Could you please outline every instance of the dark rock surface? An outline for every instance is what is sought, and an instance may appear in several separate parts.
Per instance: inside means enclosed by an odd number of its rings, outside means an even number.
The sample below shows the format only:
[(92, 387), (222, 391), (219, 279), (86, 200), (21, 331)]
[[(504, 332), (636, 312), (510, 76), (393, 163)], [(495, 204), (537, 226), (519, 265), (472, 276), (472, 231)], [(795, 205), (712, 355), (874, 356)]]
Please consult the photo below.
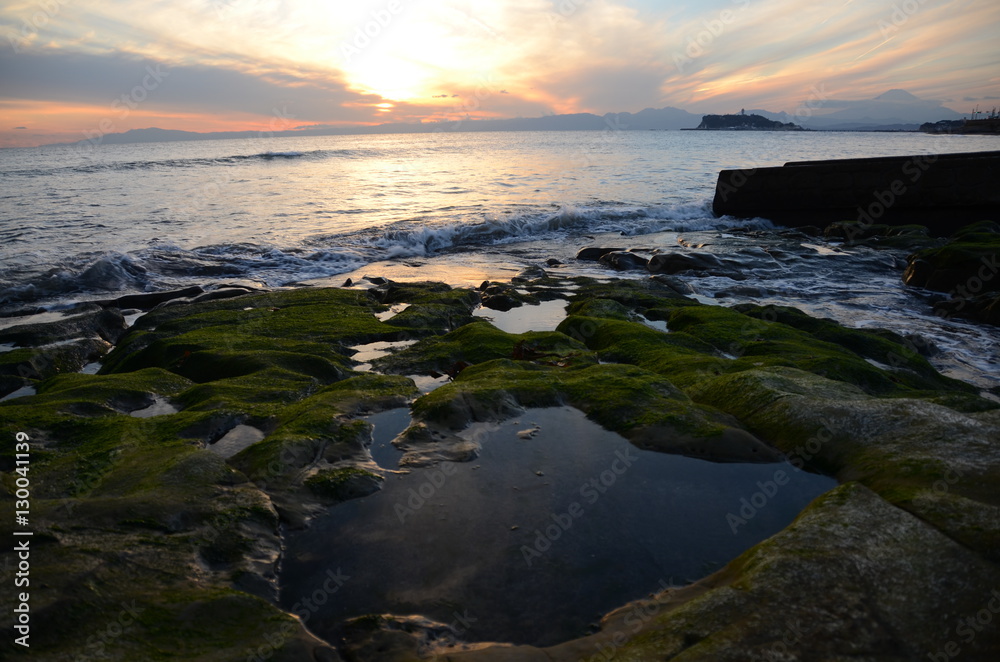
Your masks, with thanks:
[[(242, 660), (261, 649), (273, 660), (337, 659), (337, 651), (308, 633), (313, 612), (303, 607), (297, 618), (275, 606), (283, 531), (308, 526), (312, 517), (339, 502), (379, 490), (388, 472), (371, 461), (371, 425), (357, 416), (410, 404), (415, 423), (397, 440), (411, 466), (473, 459), (478, 448), (458, 435), (471, 422), (501, 421), (532, 407), (571, 405), (641, 448), (720, 461), (788, 461), (836, 477), (842, 484), (811, 504), (792, 525), (699, 582), (623, 606), (603, 618), (599, 632), (549, 648), (428, 645), (427, 637), (456, 634), (453, 629), (403, 614), (374, 617), (352, 624), (342, 652), (347, 659), (410, 660), (432, 653), (454, 660), (580, 660), (604, 651), (614, 659), (922, 659), (955, 641), (957, 625), (988, 606), (1000, 581), (1000, 408), (970, 385), (941, 375), (902, 336), (850, 328), (782, 306), (706, 306), (680, 294), (677, 283), (662, 277), (604, 283), (582, 278), (566, 280), (567, 316), (555, 331), (509, 334), (470, 314), (482, 296), (503, 295), (506, 286), (490, 283), (482, 293), (435, 283), (386, 283), (369, 290), (303, 288), (161, 307), (143, 316), (120, 338), (121, 315), (107, 309), (44, 325), (8, 328), (9, 338), (75, 338), (83, 332), (117, 338), (98, 375), (33, 373), (37, 394), (0, 403), (0, 429), (11, 440), (23, 435), (32, 455), (32, 570), (44, 578), (32, 647), (39, 659), (69, 659), (128, 604), (143, 612), (125, 633), (104, 643), (108, 660), (133, 660), (179, 646), (185, 660)], [(378, 372), (357, 372), (352, 357), (358, 344), (417, 339), (416, 343), (371, 363)], [(206, 447), (240, 424), (255, 427), (264, 437), (226, 458)], [(963, 659), (989, 660), (1000, 648), (1000, 630), (984, 629), (960, 647)], [(13, 522), (14, 446), (9, 443), (0, 455), (3, 474), (0, 514)], [(447, 370), (453, 380), (423, 394), (406, 375)], [(520, 296), (555, 295), (559, 282), (534, 273)], [(164, 399), (178, 410), (142, 419), (126, 413)], [(385, 322), (374, 316), (396, 303), (410, 304)], [(12, 615), (12, 594), (3, 592), (0, 609)], [(665, 323), (667, 333), (642, 320)]]
[(633, 252), (623, 251), (616, 251), (602, 254), (599, 259), (600, 263), (620, 271), (646, 269), (649, 260)]

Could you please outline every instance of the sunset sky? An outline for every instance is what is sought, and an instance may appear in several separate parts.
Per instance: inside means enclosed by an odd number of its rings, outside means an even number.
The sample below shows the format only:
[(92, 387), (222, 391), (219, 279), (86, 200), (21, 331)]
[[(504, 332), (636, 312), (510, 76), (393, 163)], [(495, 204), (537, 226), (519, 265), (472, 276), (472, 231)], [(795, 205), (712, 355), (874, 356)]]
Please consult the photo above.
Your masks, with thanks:
[(506, 0), (486, 3), (456, 0), (49, 0), (13, 1), (0, 6), (0, 146), (33, 145), (150, 126), (198, 131), (291, 129), (299, 126), (447, 120), (465, 117), (534, 117), (550, 113), (630, 111), (673, 105), (696, 113), (737, 111), (742, 107), (791, 112), (818, 97), (837, 100), (870, 98), (897, 87), (963, 113), (1000, 104), (1000, 1), (986, 0)]

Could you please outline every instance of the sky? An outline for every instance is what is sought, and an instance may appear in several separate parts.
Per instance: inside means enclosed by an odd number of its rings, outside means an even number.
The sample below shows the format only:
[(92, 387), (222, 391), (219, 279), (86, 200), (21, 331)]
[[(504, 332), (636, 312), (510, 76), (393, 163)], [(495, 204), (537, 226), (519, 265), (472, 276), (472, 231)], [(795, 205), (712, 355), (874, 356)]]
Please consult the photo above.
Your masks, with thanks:
[(554, 113), (635, 111), (672, 106), (698, 113), (722, 113), (754, 108), (795, 113), (839, 100), (871, 98), (896, 87), (962, 112), (1000, 105), (1000, 2), (989, 0), (508, 0), (485, 2), (454, 0), (5, 0), (0, 6), (0, 147), (23, 146), (81, 139), (150, 126), (195, 131), (275, 131), (315, 125), (349, 125), (484, 118), (533, 117)]

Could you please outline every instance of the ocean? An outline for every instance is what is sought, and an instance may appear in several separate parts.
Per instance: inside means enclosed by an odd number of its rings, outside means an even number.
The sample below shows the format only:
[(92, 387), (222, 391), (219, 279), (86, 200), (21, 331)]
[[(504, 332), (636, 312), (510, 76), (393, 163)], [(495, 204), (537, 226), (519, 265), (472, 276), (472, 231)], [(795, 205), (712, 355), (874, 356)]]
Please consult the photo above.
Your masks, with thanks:
[[(937, 295), (907, 289), (899, 280), (906, 254), (788, 239), (770, 221), (713, 217), (710, 206), (719, 169), (773, 166), (800, 160), (996, 150), (996, 136), (938, 136), (910, 133), (608, 131), (598, 132), (442, 133), (203, 141), (112, 145), (54, 146), (0, 151), (0, 313), (31, 307), (57, 308), (76, 301), (192, 285), (238, 282), (276, 287), (308, 282), (332, 285), (367, 274), (394, 278), (443, 280), (456, 285), (478, 285), (483, 279), (507, 279), (521, 268), (556, 259), (563, 274), (643, 277), (574, 260), (577, 249), (589, 245), (671, 249), (681, 245), (728, 256), (744, 264), (741, 280), (718, 276), (689, 279), (699, 299), (726, 304), (748, 301), (789, 305), (857, 327), (882, 327), (928, 339), (940, 350), (932, 360), (942, 372), (990, 388), (1000, 387), (1000, 358), (994, 330), (933, 316), (931, 305)], [(737, 228), (757, 230), (753, 234), (729, 232)]]

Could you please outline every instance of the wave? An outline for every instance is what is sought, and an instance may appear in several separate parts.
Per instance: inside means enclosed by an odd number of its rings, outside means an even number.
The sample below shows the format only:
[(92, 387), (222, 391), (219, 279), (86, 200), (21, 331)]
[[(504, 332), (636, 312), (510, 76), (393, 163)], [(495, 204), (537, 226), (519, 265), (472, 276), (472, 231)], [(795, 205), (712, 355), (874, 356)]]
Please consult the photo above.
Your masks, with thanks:
[(713, 216), (708, 200), (701, 203), (638, 207), (617, 206), (612, 204), (588, 208), (568, 205), (548, 214), (529, 213), (504, 217), (493, 217), (477, 223), (451, 222), (433, 226), (413, 226), (409, 224), (402, 228), (387, 231), (364, 242), (383, 251), (386, 258), (398, 258), (426, 256), (454, 249), (563, 238), (574, 235), (616, 233), (627, 236), (636, 236), (661, 232), (706, 230), (740, 226), (763, 230), (774, 228), (773, 223), (764, 219), (747, 220)]
[(111, 171), (156, 170), (237, 165), (258, 161), (281, 161), (297, 159), (312, 160), (320, 160), (338, 158), (352, 159), (378, 157), (377, 150), (367, 149), (338, 149), (332, 150), (290, 151), (267, 151), (258, 153), (229, 155), (213, 157), (198, 157), (150, 160), (119, 161), (97, 162), (92, 158), (84, 156), (84, 163), (42, 169), (38, 168), (7, 171), (4, 175), (31, 177), (64, 175), (68, 173), (89, 173)]
[(165, 290), (189, 285), (238, 280), (250, 280), (266, 286), (278, 286), (297, 281), (330, 276), (360, 268), (369, 260), (350, 251), (324, 250), (308, 252), (247, 244), (223, 244), (187, 250), (167, 245), (160, 245), (126, 254), (111, 252), (96, 256), (82, 255), (46, 272), (31, 275), (27, 282), (0, 282), (0, 306), (21, 305), (79, 295), (102, 295)]
[(280, 286), (295, 282), (338, 275), (379, 261), (420, 257), (526, 242), (551, 241), (555, 244), (566, 243), (585, 235), (610, 233), (634, 237), (659, 232), (722, 229), (736, 226), (772, 229), (770, 221), (712, 217), (707, 199), (701, 203), (633, 206), (608, 201), (587, 207), (566, 205), (553, 210), (489, 216), (479, 221), (448, 221), (429, 225), (425, 218), (395, 224), (378, 232), (331, 235), (313, 239), (306, 245), (280, 247), (248, 243), (223, 243), (189, 249), (158, 241), (133, 252), (86, 253), (65, 259), (61, 265), (44, 272), (22, 275), (20, 282), (0, 282), (0, 307), (84, 294), (142, 292), (238, 279), (250, 280), (268, 286)]

